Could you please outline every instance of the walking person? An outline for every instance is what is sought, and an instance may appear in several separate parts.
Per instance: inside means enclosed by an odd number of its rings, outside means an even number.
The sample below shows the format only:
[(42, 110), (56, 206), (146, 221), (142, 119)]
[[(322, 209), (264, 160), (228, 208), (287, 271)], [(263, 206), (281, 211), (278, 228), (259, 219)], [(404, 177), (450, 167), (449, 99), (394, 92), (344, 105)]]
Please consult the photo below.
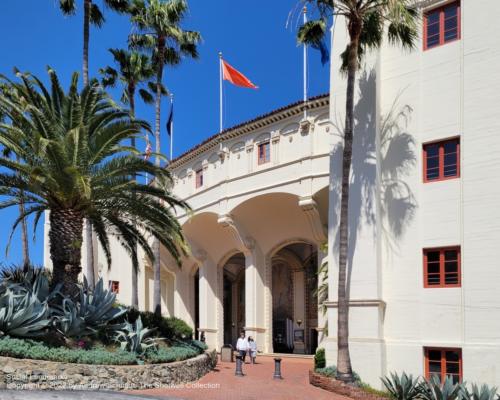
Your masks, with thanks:
[(238, 338), (236, 346), (236, 349), (242, 357), (242, 362), (245, 363), (246, 354), (248, 349), (248, 341), (245, 336), (245, 332), (243, 330), (240, 334), (240, 338)]
[(256, 362), (257, 349), (257, 345), (254, 339), (250, 336), (248, 338), (248, 348), (250, 360), (252, 364), (255, 364)]

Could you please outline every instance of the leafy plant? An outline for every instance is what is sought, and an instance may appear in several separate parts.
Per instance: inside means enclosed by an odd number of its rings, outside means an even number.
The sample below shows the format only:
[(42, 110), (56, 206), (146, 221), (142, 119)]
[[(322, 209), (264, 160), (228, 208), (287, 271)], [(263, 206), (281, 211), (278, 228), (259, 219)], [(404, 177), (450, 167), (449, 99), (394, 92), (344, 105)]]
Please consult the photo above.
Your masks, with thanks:
[(314, 358), (314, 364), (315, 370), (321, 368), (325, 368), (326, 366), (326, 362), (325, 349), (323, 348), (318, 348), (316, 351)]
[(426, 380), (422, 386), (421, 398), (425, 400), (461, 400), (465, 393), (465, 388), (463, 384), (457, 383), (455, 384), (450, 376), (446, 378), (443, 384), (438, 376), (434, 375), (428, 380)]
[(104, 348), (95, 348), (90, 350), (76, 349), (70, 349), (63, 347), (50, 347), (45, 344), (31, 340), (25, 340), (5, 337), (0, 340), (0, 355), (3, 356), (17, 358), (25, 358), (61, 362), (85, 364), (110, 365), (132, 365), (137, 364), (137, 358), (135, 354), (121, 350), (113, 352), (109, 351)]
[(158, 338), (151, 338), (150, 336), (154, 329), (144, 328), (140, 316), (133, 324), (129, 323), (125, 323), (122, 330), (117, 331), (114, 340), (120, 343), (121, 349), (135, 353), (143, 356), (147, 349), (156, 347)]
[(191, 347), (185, 346), (173, 346), (168, 348), (163, 348), (147, 351), (146, 358), (149, 362), (154, 363), (165, 363), (177, 361), (180, 361), (197, 356), (200, 353)]
[(470, 400), (495, 400), (497, 397), (497, 387), (490, 387), (484, 384), (480, 387), (476, 384), (472, 384), (472, 391), (470, 391), (466, 388), (464, 388), (464, 397)]
[(381, 378), (383, 384), (389, 393), (391, 398), (395, 400), (411, 400), (419, 398), (421, 394), (422, 390), (422, 385), (418, 378), (414, 378), (411, 374), (409, 375), (403, 372), (400, 377), (397, 373), (393, 373), (388, 377)]
[(37, 337), (45, 335), (47, 329), (51, 324), (51, 320), (48, 306), (46, 302), (40, 302), (36, 294), (25, 291), (20, 291), (16, 292), (11, 286), (6, 286), (0, 297), (0, 337), (7, 335), (21, 337)]

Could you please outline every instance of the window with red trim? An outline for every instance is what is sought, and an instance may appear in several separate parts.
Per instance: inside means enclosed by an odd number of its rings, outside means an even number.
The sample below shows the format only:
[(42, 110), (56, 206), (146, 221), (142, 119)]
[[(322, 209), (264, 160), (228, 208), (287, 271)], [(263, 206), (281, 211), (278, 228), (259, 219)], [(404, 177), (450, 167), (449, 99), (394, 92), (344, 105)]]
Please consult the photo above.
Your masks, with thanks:
[(119, 292), (119, 281), (111, 281), (110, 279), (109, 284), (109, 285), (111, 292), (118, 294)]
[(460, 143), (459, 138), (440, 142), (435, 142), (423, 145), (424, 164), (424, 182), (438, 181), (441, 180), (457, 178), (460, 176)]
[(439, 376), (441, 383), (445, 380), (447, 376), (451, 376), (454, 383), (462, 382), (462, 353), (461, 349), (453, 348), (424, 348), (425, 358), (425, 375), (428, 380), (432, 376)]
[(424, 50), (436, 47), (452, 41), (460, 39), (461, 32), (460, 9), (460, 1), (456, 1), (451, 3), (424, 13)]
[(270, 161), (270, 143), (268, 142), (263, 142), (265, 143), (260, 143), (258, 146), (258, 165), (266, 163)]
[(442, 248), (424, 249), (423, 253), (424, 261), (424, 287), (428, 288), (439, 287), (461, 287), (461, 270), (460, 247), (448, 247), (446, 248)]
[(198, 188), (202, 187), (204, 182), (203, 179), (203, 169), (198, 169), (200, 170), (197, 170), (195, 174), (196, 174), (196, 188)]

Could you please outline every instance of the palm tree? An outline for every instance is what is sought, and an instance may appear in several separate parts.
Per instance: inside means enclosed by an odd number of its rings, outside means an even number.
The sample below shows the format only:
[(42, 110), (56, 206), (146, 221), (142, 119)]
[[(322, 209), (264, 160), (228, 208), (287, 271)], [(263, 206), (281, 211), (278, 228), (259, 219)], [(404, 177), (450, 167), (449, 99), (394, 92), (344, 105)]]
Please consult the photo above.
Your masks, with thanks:
[(337, 16), (345, 18), (349, 36), (349, 42), (345, 50), (342, 54), (342, 69), (347, 75), (346, 108), (342, 162), (341, 195), (339, 233), (339, 262), (338, 291), (337, 378), (344, 381), (352, 381), (353, 377), (349, 349), (349, 301), (347, 293), (348, 219), (349, 187), (353, 146), (354, 106), (354, 94), (357, 72), (364, 54), (367, 49), (379, 48), (386, 31), (390, 43), (400, 43), (404, 48), (413, 49), (417, 38), (417, 10), (412, 7), (413, 0), (303, 0), (303, 2), (315, 4), (320, 17), (301, 26), (298, 32), (298, 42), (318, 46), (326, 34), (329, 21)]
[[(130, 110), (130, 118), (135, 120), (135, 97), (137, 88), (143, 101), (147, 104), (152, 104), (154, 100), (153, 96), (146, 88), (140, 87), (146, 83), (147, 86), (155, 85), (148, 81), (155, 76), (155, 71), (148, 56), (137, 52), (120, 49), (109, 49), (119, 70), (117, 70), (110, 66), (98, 70), (102, 76), (101, 82), (104, 87), (115, 87), (118, 81), (123, 87), (121, 98), (121, 102), (125, 104), (129, 104)], [(138, 309), (138, 260), (136, 256), (132, 261), (132, 307)], [(131, 147), (135, 149), (136, 147), (135, 137), (131, 137)]]
[[(0, 204), (0, 209), (19, 204), (19, 193), (23, 191), (26, 211), (14, 222), (13, 230), (23, 218), (34, 214), (34, 228), (45, 211), (50, 211), (50, 252), (53, 265), (54, 284), (62, 283), (64, 293), (73, 294), (81, 269), (81, 250), (84, 218), (91, 222), (110, 266), (111, 261), (110, 235), (116, 237), (132, 257), (136, 257), (137, 243), (151, 260), (155, 256), (147, 239), (151, 236), (159, 240), (178, 262), (185, 249), (181, 227), (173, 213), (176, 208), (186, 209), (188, 205), (172, 196), (168, 188), (172, 181), (169, 172), (138, 156), (137, 151), (121, 144), (144, 129), (149, 130), (149, 125), (143, 121), (131, 119), (128, 111), (117, 107), (95, 80), (78, 93), (78, 74), (74, 74), (68, 91), (64, 92), (54, 71), (49, 69), (51, 84), (49, 89), (35, 76), (18, 73), (19, 82), (2, 79), (15, 90), (16, 96), (0, 95), (0, 109), (12, 123), (0, 123), (0, 145), (19, 156), (19, 161), (0, 156), (0, 194), (9, 198)], [(154, 186), (138, 183), (133, 176), (152, 175), (158, 184)]]
[[(83, 61), (82, 65), (83, 77), (83, 83), (86, 87), (89, 83), (89, 52), (90, 30), (90, 24), (100, 27), (104, 24), (105, 19), (98, 5), (94, 4), (92, 0), (82, 0), (84, 12), (83, 15)], [(94, 260), (93, 233), (92, 226), (88, 221), (85, 230), (85, 240), (87, 245), (86, 260), (86, 275), (88, 279), (90, 287), (93, 287), (94, 275)], [(64, 15), (70, 16), (75, 14), (77, 10), (77, 0), (59, 0), (59, 6)], [(129, 0), (103, 0), (105, 5), (118, 12), (127, 12), (129, 7)]]
[[(165, 65), (178, 65), (185, 56), (198, 58), (197, 45), (202, 38), (199, 32), (182, 30), (181, 24), (188, 10), (187, 0), (133, 0), (130, 9), (132, 20), (139, 32), (130, 36), (130, 42), (131, 46), (151, 52), (154, 66), (156, 70), (155, 131), (155, 150), (157, 155), (155, 161), (156, 165), (160, 166), (159, 154), (161, 153), (160, 126), (163, 73)], [(154, 273), (154, 292), (153, 301), (155, 314), (161, 315), (161, 291), (160, 280), (161, 276), (160, 261), (160, 243), (156, 240), (153, 244), (155, 259), (153, 267)]]

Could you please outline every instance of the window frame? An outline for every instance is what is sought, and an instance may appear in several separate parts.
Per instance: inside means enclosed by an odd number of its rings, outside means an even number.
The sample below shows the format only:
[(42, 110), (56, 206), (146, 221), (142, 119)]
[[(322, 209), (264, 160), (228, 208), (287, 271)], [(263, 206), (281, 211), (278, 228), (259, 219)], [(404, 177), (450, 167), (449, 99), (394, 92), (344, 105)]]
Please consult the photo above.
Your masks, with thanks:
[[(446, 44), (461, 40), (461, 0), (454, 0), (438, 6), (423, 11), (423, 51), (425, 51), (440, 47)], [(451, 5), (457, 5), (457, 37), (448, 41), (444, 41), (444, 10)], [(439, 11), (439, 43), (433, 46), (428, 47), (427, 42), (427, 33), (428, 15), (437, 11)]]
[(120, 282), (118, 281), (113, 280), (109, 280), (109, 287), (111, 292), (117, 294), (119, 294), (120, 290)]
[[(268, 139), (257, 144), (257, 157), (258, 165), (268, 164), (271, 160), (271, 147), (270, 142)], [(269, 152), (269, 156), (270, 157), (266, 158), (266, 153), (264, 150), (264, 156), (262, 159), (261, 154), (261, 147), (263, 147), (264, 146), (268, 146)]]
[(430, 366), (429, 351), (441, 351), (441, 374), (440, 378), (442, 383), (445, 377), (452, 374), (446, 374), (446, 351), (455, 351), (459, 353), (459, 362), (458, 360), (459, 367), (459, 371), (458, 375), (459, 379), (459, 382), (463, 382), (463, 357), (461, 348), (435, 347), (424, 347), (424, 374), (426, 379), (430, 379)]
[(200, 169), (195, 170), (195, 185), (196, 189), (203, 187), (204, 183), (203, 168), (198, 168)]
[[(458, 288), (462, 286), (461, 250), (461, 246), (457, 245), (453, 246), (438, 247), (428, 248), (424, 248), (422, 253), (423, 259), (423, 270), (424, 288), (428, 289), (439, 288)], [(444, 251), (455, 250), (457, 251), (457, 266), (458, 282), (453, 284), (446, 284), (445, 277), (445, 270)], [(440, 255), (439, 256), (439, 273), (440, 281), (439, 285), (432, 285), (428, 284), (428, 270), (427, 253), (432, 251), (434, 252), (439, 251)]]
[[(422, 143), (423, 177), (423, 182), (428, 183), (437, 182), (454, 179), (459, 179), (461, 175), (461, 143), (460, 136), (455, 136), (449, 138), (436, 140), (428, 142)], [(444, 177), (444, 144), (455, 141), (457, 142), (457, 151), (456, 149), (457, 157), (457, 171), (456, 175)], [(434, 179), (427, 179), (427, 147), (432, 145), (439, 145), (439, 156), (438, 162), (439, 174), (438, 178)]]

